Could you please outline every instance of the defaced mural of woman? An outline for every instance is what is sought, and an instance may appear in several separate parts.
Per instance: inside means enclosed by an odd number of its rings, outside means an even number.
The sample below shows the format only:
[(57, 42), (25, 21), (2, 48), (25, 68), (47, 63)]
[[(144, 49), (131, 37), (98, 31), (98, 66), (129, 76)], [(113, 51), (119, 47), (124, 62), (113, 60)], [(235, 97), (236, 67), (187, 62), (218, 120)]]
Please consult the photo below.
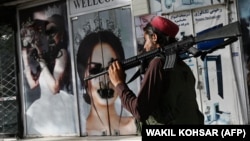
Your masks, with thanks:
[(86, 131), (88, 135), (129, 135), (136, 134), (136, 130), (135, 121), (132, 116), (122, 116), (122, 114), (117, 112), (115, 105), (118, 95), (113, 89), (113, 85), (109, 82), (107, 74), (94, 78), (90, 80), (84, 81), (84, 78), (101, 72), (108, 67), (109, 63), (114, 59), (122, 60), (125, 58), (123, 49), (119, 38), (109, 31), (100, 31), (98, 32), (93, 32), (87, 35), (81, 42), (78, 50), (77, 57), (77, 64), (78, 74), (80, 78), (82, 86), (85, 88), (86, 92), (84, 95), (84, 99), (87, 103), (91, 105), (89, 113), (86, 119)]
[[(69, 134), (75, 132), (74, 113), (73, 96), (70, 92), (68, 85), (69, 80), (68, 75), (70, 75), (69, 68), (69, 56), (67, 51), (68, 41), (65, 31), (64, 21), (61, 15), (54, 14), (46, 20), (42, 20), (36, 19), (30, 27), (30, 31), (34, 31), (35, 34), (28, 36), (32, 38), (27, 38), (23, 34), (23, 41), (22, 54), (24, 65), (24, 75), (27, 80), (30, 90), (40, 86), (40, 97), (30, 105), (26, 112), (27, 118), (27, 130), (28, 134), (45, 135), (52, 135)], [(33, 58), (38, 64), (36, 74), (32, 73), (32, 65), (29, 60)]]

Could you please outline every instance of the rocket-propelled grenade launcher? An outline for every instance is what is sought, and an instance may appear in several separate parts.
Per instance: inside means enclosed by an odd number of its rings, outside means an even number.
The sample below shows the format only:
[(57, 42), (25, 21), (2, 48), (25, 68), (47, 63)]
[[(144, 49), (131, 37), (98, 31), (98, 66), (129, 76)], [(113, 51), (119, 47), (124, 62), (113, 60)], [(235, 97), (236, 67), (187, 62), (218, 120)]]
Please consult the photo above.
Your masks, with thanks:
[[(207, 32), (203, 34), (199, 35), (195, 37), (191, 35), (184, 38), (180, 41), (176, 42), (155, 50), (151, 51), (123, 60), (120, 61), (121, 64), (124, 70), (127, 70), (134, 67), (141, 65), (143, 62), (148, 61), (155, 57), (160, 55), (165, 57), (165, 62), (164, 69), (166, 69), (173, 68), (175, 63), (176, 57), (176, 55), (184, 54), (187, 53), (191, 55), (193, 56), (191, 57), (197, 57), (201, 56), (202, 61), (206, 55), (206, 54), (211, 53), (216, 50), (219, 49), (224, 48), (225, 46), (230, 44), (238, 40), (238, 36), (241, 36), (240, 23), (237, 21), (216, 29)], [(198, 43), (212, 40), (216, 40), (214, 39), (224, 39), (224, 42), (220, 43), (220, 44), (213, 47), (209, 50), (199, 50), (193, 46)], [(109, 72), (107, 67), (105, 70), (97, 74), (88, 76), (84, 80), (86, 81), (105, 74)]]

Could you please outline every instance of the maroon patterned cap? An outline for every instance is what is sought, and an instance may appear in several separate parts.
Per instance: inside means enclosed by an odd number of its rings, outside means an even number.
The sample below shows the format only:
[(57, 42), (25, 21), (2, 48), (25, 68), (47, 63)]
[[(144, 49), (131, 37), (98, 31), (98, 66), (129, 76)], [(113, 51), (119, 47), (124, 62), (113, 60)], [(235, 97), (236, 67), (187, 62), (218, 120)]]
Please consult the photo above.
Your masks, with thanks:
[(176, 34), (178, 33), (179, 29), (178, 25), (177, 25), (171, 21), (167, 19), (160, 16), (157, 16), (153, 18), (151, 22), (150, 22), (153, 27), (154, 27), (168, 36), (175, 38)]

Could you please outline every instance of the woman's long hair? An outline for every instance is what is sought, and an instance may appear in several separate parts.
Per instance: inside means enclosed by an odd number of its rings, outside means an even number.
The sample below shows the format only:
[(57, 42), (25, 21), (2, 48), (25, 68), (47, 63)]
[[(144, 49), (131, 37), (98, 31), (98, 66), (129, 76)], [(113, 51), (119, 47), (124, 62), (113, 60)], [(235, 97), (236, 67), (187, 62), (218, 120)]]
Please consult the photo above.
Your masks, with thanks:
[[(109, 44), (116, 53), (118, 57), (119, 60), (124, 60), (125, 57), (123, 48), (120, 40), (113, 32), (105, 30), (97, 32), (93, 32), (85, 36), (85, 38), (81, 41), (77, 54), (77, 67), (78, 73), (82, 86), (86, 88), (87, 87), (84, 81), (84, 74), (86, 73), (88, 66), (88, 62), (92, 55), (94, 47), (99, 43), (105, 43)], [(87, 94), (83, 96), (85, 97), (85, 101), (90, 104), (90, 102), (89, 95)]]
[[(67, 53), (68, 53), (68, 36), (66, 28), (65, 23), (64, 17), (61, 15), (55, 14), (48, 18), (48, 19), (46, 22), (46, 26), (48, 26), (51, 22), (54, 25), (48, 28), (45, 27), (45, 31), (44, 33), (47, 37), (47, 42), (46, 47), (42, 53), (42, 58), (46, 61), (48, 69), (49, 69), (50, 73), (54, 74), (53, 73), (55, 65), (55, 60), (63, 55), (62, 49), (65, 49)], [(69, 55), (70, 54), (66, 54), (67, 58), (66, 65), (66, 67), (63, 74), (63, 78), (60, 81), (60, 89), (64, 89), (68, 91), (71, 91), (71, 64)], [(58, 35), (60, 39), (58, 43), (55, 43), (55, 40), (53, 39), (56, 34)]]

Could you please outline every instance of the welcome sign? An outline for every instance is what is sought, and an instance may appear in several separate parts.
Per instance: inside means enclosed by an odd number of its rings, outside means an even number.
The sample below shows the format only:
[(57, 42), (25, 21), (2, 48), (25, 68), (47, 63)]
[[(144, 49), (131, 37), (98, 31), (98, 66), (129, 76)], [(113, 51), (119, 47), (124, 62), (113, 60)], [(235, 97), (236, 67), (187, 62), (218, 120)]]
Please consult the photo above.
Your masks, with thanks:
[(113, 7), (123, 5), (130, 4), (131, 2), (131, 0), (69, 0), (69, 7), (70, 15), (72, 15), (82, 13), (89, 13), (90, 11), (94, 11), (103, 9), (107, 9), (107, 7)]

